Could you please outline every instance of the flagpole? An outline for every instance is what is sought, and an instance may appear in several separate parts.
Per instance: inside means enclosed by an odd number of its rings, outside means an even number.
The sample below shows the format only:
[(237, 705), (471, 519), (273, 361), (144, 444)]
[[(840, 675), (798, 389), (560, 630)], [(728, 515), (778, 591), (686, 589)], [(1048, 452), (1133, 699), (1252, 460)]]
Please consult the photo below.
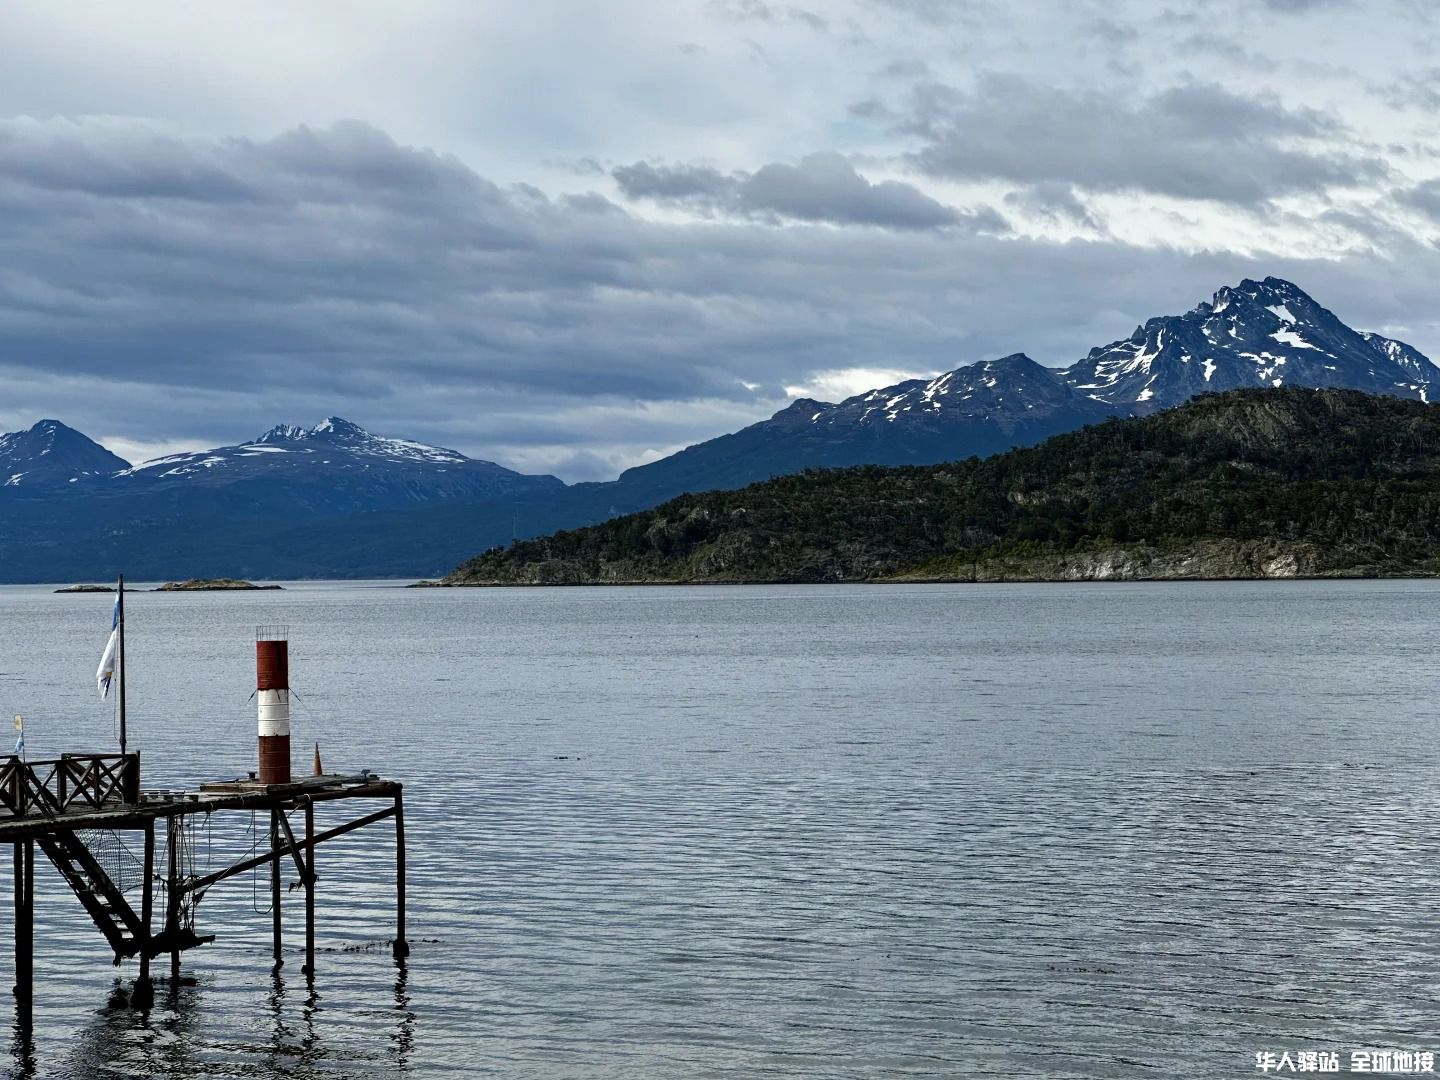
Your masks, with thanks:
[(117, 674), (119, 686), (119, 741), (121, 756), (125, 756), (127, 743), (126, 718), (126, 692), (124, 606), (124, 576), (120, 573), (117, 586), (118, 594), (118, 657)]

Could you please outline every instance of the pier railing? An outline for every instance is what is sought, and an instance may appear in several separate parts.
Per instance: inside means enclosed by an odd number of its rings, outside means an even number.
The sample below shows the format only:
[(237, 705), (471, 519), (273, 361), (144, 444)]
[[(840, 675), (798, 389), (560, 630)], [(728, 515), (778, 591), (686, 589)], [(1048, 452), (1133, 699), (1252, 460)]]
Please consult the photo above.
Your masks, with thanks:
[(0, 759), (0, 818), (49, 816), (77, 810), (110, 808), (139, 802), (139, 754), (63, 754), (59, 759), (25, 762), (16, 756)]

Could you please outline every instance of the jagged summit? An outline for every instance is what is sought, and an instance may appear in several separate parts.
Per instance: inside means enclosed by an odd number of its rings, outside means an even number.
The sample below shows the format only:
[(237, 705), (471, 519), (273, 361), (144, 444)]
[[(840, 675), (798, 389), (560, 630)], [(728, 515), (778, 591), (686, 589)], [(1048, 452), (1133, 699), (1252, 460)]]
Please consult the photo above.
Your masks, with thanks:
[(278, 424), (253, 441), (259, 443), (315, 439), (326, 439), (332, 441), (361, 438), (371, 438), (370, 433), (357, 424), (337, 416), (330, 416), (311, 428)]
[(332, 415), (311, 428), (277, 425), (240, 449), (266, 448), (273, 451), (316, 453), (334, 447), (342, 448), (350, 452), (388, 458), (392, 460), (411, 460), (442, 464), (449, 463), (458, 464), (473, 460), (456, 451), (412, 441), (376, 436), (357, 424)]
[(1262, 280), (1245, 279), (1235, 286), (1226, 286), (1184, 315), (1154, 317), (1135, 329), (1129, 338), (1092, 349), (1086, 358), (1060, 372), (1066, 384), (1102, 403), (1132, 412), (1150, 412), (1180, 404), (1195, 394), (1246, 387), (1293, 385), (1316, 387), (1335, 386), (1430, 400), (1440, 372), (1413, 347), (1373, 334), (1354, 331), (1292, 282), (1268, 276)]

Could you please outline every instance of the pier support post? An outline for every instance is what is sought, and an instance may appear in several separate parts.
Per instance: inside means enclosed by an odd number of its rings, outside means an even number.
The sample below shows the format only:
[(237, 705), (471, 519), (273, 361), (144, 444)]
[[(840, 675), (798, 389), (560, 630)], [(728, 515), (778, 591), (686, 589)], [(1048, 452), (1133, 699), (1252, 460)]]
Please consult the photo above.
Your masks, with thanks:
[(315, 970), (315, 844), (314, 809), (313, 802), (307, 798), (304, 809), (305, 839), (306, 858), (305, 865), (306, 871), (304, 884), (305, 894), (305, 962), (303, 973), (313, 981)]
[(281, 894), (280, 835), (279, 816), (282, 811), (278, 809), (271, 809), (270, 840), (272, 858), (270, 862), (272, 913), (272, 927), (274, 967), (278, 969), (283, 966), (283, 948)]
[(402, 962), (409, 953), (409, 947), (406, 935), (406, 886), (405, 839), (403, 809), (403, 794), (397, 792), (395, 799), (396, 853), (397, 930), (393, 948), (394, 959)]
[(153, 1005), (154, 997), (150, 969), (151, 922), (153, 913), (154, 855), (155, 842), (154, 822), (151, 818), (146, 822), (144, 830), (143, 875), (140, 921), (142, 929), (142, 936), (139, 942), (139, 973), (132, 990), (131, 999), (132, 1008), (147, 1012)]
[(167, 851), (167, 877), (165, 931), (172, 946), (170, 954), (170, 988), (172, 994), (178, 991), (180, 971), (180, 952), (178, 941), (180, 908), (179, 879), (180, 838), (179, 831), (181, 820), (178, 816), (172, 816), (167, 819), (166, 833)]
[(14, 990), (17, 1001), (18, 1022), (27, 1030), (31, 1025), (33, 993), (33, 886), (34, 864), (33, 840), (25, 840), (14, 843), (15, 927), (15, 969), (16, 980)]

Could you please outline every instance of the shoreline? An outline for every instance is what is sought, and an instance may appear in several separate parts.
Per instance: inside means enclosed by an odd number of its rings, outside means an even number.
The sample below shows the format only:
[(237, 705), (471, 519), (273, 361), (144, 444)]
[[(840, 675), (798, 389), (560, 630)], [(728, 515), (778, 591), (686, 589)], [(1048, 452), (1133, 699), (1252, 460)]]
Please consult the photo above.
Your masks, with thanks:
[(1094, 585), (1101, 586), (1166, 583), (1362, 581), (1424, 581), (1440, 579), (1438, 573), (1388, 574), (1335, 574), (1299, 575), (1103, 577), (986, 577), (981, 579), (932, 577), (879, 578), (840, 580), (794, 580), (772, 579), (720, 580), (631, 579), (617, 580), (506, 582), (497, 581), (463, 582), (419, 581), (404, 587), (426, 589), (602, 588), (729, 586), (736, 587), (785, 585), (794, 586), (860, 586), (953, 585), (958, 586), (1027, 584), (1044, 585)]

